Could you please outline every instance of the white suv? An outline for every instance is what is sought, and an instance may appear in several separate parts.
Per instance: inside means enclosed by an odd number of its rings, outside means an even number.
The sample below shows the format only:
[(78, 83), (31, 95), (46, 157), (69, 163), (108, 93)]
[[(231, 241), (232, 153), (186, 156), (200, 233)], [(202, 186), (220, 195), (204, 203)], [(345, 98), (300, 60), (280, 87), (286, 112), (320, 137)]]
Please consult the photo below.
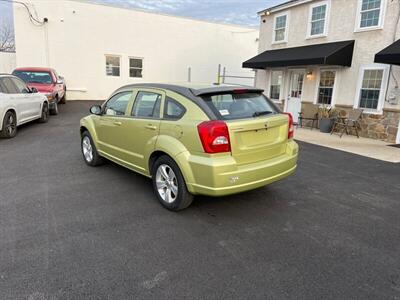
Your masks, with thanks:
[(0, 74), (0, 137), (5, 138), (11, 138), (15, 136), (17, 132), (17, 126), (35, 120), (43, 123), (47, 122), (49, 115), (49, 104), (46, 96), (42, 94), (37, 93), (37, 90), (33, 88), (31, 89), (21, 80), (13, 75), (5, 74)]

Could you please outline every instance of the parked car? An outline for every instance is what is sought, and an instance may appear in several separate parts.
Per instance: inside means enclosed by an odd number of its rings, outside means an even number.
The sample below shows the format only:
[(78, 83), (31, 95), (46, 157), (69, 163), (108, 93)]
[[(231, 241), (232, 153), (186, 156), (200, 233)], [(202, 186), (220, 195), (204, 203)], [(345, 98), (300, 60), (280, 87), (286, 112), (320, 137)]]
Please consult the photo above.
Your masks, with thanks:
[(44, 123), (48, 121), (49, 113), (49, 103), (46, 96), (37, 92), (37, 91), (34, 87), (30, 88), (21, 80), (13, 75), (5, 74), (0, 74), (0, 137), (5, 138), (13, 138), (17, 133), (17, 127), (22, 124), (35, 120), (39, 120), (39, 122)]
[(59, 76), (55, 70), (51, 68), (28, 67), (24, 67), (15, 69), (12, 74), (18, 77), (26, 83), (30, 87), (34, 87), (41, 93), (45, 94), (50, 104), (50, 114), (54, 115), (58, 115), (58, 104), (66, 104), (66, 86), (64, 78), (61, 76)]
[(156, 196), (162, 205), (171, 210), (179, 210), (189, 206), (194, 195), (222, 196), (255, 189), (284, 178), (293, 173), (297, 167), (298, 146), (293, 139), (294, 126), (291, 115), (282, 113), (273, 103), (262, 94), (262, 90), (250, 87), (224, 86), (184, 86), (161, 84), (136, 84), (120, 87), (102, 106), (98, 105), (90, 107), (91, 114), (80, 121), (81, 147), (84, 160), (89, 166), (97, 166), (106, 158), (139, 173), (152, 178)]

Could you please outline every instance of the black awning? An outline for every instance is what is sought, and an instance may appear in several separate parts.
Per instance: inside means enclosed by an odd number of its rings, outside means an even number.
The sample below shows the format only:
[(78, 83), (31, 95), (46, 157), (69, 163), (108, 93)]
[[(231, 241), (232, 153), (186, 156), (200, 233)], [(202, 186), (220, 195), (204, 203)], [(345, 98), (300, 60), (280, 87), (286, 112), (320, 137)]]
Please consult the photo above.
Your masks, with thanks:
[(304, 65), (328, 65), (351, 66), (354, 44), (354, 40), (346, 41), (328, 43), (297, 47), (272, 50), (266, 51), (242, 63), (244, 68), (263, 69), (269, 67), (297, 66)]
[(397, 40), (397, 41), (393, 43), (379, 52), (375, 55), (375, 60), (373, 60), (377, 63), (382, 63), (400, 65), (400, 40)]

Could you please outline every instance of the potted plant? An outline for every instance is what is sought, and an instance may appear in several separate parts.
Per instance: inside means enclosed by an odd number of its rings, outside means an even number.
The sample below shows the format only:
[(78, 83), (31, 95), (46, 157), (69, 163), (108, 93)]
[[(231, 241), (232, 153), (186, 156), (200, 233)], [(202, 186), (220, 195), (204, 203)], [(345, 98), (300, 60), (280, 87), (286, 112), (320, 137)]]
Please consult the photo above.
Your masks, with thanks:
[(319, 112), (320, 120), (319, 122), (320, 132), (327, 133), (331, 132), (334, 121), (335, 109), (328, 105), (321, 105), (319, 108)]

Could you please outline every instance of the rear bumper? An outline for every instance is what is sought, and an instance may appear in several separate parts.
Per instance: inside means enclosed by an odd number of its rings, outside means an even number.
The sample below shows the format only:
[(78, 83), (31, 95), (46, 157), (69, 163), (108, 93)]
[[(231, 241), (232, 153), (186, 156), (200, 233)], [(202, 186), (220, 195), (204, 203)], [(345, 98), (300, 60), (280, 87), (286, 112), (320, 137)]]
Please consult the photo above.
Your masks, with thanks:
[[(187, 156), (189, 164), (189, 170), (182, 169), (186, 181), (188, 190), (193, 194), (197, 194), (213, 196), (221, 196), (238, 193), (258, 188), (284, 178), (294, 173), (297, 166), (298, 150), (298, 145), (293, 141), (288, 141), (287, 146), (286, 153), (277, 157), (267, 160), (255, 163), (238, 166), (232, 156), (221, 156), (207, 157), (192, 155)], [(179, 156), (187, 154), (181, 153)], [(184, 174), (190, 172), (192, 174)]]

